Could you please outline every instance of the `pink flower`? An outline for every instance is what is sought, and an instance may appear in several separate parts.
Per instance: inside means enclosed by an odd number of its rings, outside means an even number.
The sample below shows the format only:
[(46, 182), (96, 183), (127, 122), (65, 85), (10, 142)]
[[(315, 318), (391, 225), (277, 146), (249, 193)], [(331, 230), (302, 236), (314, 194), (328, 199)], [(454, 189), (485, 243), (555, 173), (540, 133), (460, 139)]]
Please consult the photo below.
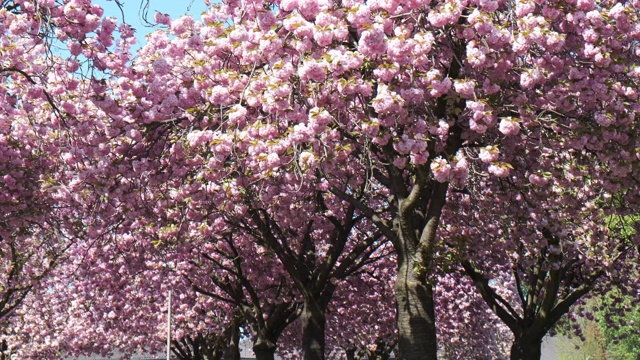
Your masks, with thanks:
[(505, 177), (509, 175), (512, 168), (510, 164), (502, 162), (493, 162), (488, 168), (489, 173), (490, 173), (498, 177)]
[(429, 159), (429, 154), (428, 152), (425, 152), (421, 153), (413, 153), (410, 155), (411, 163), (418, 165), (422, 165), (426, 163)]
[(439, 157), (432, 161), (430, 168), (433, 174), (435, 180), (442, 183), (448, 181), (451, 169), (451, 165), (444, 159)]
[(126, 39), (130, 43), (135, 43), (136, 41), (134, 28), (130, 25), (125, 23), (123, 23), (118, 26), (118, 31), (120, 32), (120, 36), (122, 39)]
[(296, 0), (282, 0), (279, 5), (280, 10), (287, 12), (289, 12), (293, 10), (298, 7), (298, 1)]
[(586, 43), (583, 49), (583, 53), (585, 57), (594, 57), (602, 51), (601, 48), (590, 43)]
[(182, 16), (182, 17), (178, 19), (171, 22), (170, 25), (172, 33), (179, 36), (187, 32), (192, 26), (194, 21), (192, 17), (188, 16)]
[(267, 157), (267, 163), (270, 168), (272, 168), (278, 166), (280, 163), (280, 158), (278, 154), (276, 153), (270, 153)]
[(609, 114), (603, 112), (599, 112), (594, 115), (594, 120), (600, 125), (604, 127), (607, 127), (615, 123), (615, 118), (610, 114)]
[[(604, 25), (604, 20), (603, 15), (599, 10), (595, 10), (595, 5), (594, 3), (593, 6), (594, 10), (590, 11), (586, 14), (586, 17), (592, 25), (597, 26), (599, 27)], [(586, 0), (587, 2), (591, 2), (593, 3), (593, 0)]]
[(538, 186), (543, 186), (547, 184), (548, 183), (548, 179), (547, 179), (542, 175), (540, 175), (536, 173), (529, 175), (529, 177), (528, 178), (531, 183)]
[(293, 143), (300, 143), (307, 142), (313, 134), (312, 133), (308, 127), (304, 124), (297, 124), (293, 127), (293, 131), (290, 133), (289, 138)]
[(16, 188), (16, 181), (11, 175), (7, 174), (8, 175), (4, 175), (2, 179), (2, 183), (8, 188), (12, 190)]
[(447, 140), (450, 127), (450, 125), (443, 119), (439, 119), (438, 124), (437, 126), (432, 126), (429, 130), (430, 134), (437, 136), (443, 141)]
[(229, 91), (227, 87), (220, 85), (216, 85), (211, 89), (211, 93), (209, 97), (209, 101), (213, 104), (218, 105), (227, 105), (232, 100)]
[(68, 46), (69, 50), (73, 56), (77, 56), (81, 54), (83, 49), (82, 50), (82, 46), (79, 42), (75, 41), (68, 41), (67, 44), (67, 48)]
[(489, 12), (493, 12), (497, 10), (499, 6), (498, 2), (494, 0), (479, 0), (479, 4), (482, 8), (483, 11)]
[(486, 52), (489, 50), (484, 47), (477, 47), (476, 42), (472, 40), (467, 44), (467, 48), (466, 52), (467, 56), (467, 60), (471, 66), (475, 68), (480, 67), (485, 63), (486, 59)]
[(401, 139), (394, 143), (394, 150), (401, 154), (409, 154), (412, 150), (415, 140), (410, 138), (405, 134), (404, 134)]
[(313, 0), (300, 0), (299, 3), (298, 7), (300, 11), (304, 16), (308, 18), (312, 18), (316, 17), (316, 16), (320, 10), (320, 7), (317, 1)]
[(247, 113), (247, 109), (241, 105), (237, 104), (230, 109), (228, 113), (228, 119), (230, 124), (234, 124), (240, 127), (244, 126)]
[(592, 43), (596, 43), (600, 35), (599, 33), (592, 28), (584, 28), (582, 32), (582, 36), (585, 40), (586, 41)]
[(76, 163), (76, 159), (74, 155), (71, 153), (67, 152), (62, 154), (62, 158), (66, 163), (70, 165), (74, 165)]
[(450, 172), (450, 181), (458, 188), (464, 187), (469, 175), (469, 165), (466, 159), (463, 155), (458, 154), (453, 160), (452, 164), (452, 168)]
[(430, 23), (433, 27), (442, 27), (450, 23), (451, 20), (450, 17), (451, 14), (447, 12), (440, 12), (436, 10), (432, 11), (428, 14), (428, 19)]
[(387, 54), (390, 60), (402, 64), (407, 64), (410, 60), (410, 56), (415, 45), (415, 41), (411, 40), (406, 40), (400, 37), (396, 37), (388, 41), (388, 45)]
[(403, 157), (396, 157), (393, 162), (394, 166), (398, 168), (399, 169), (404, 169), (406, 166), (407, 162), (407, 158)]
[(599, 53), (595, 55), (594, 60), (597, 65), (601, 67), (608, 67), (611, 63), (611, 59), (609, 54), (605, 54)]
[[(83, 26), (84, 27), (86, 31), (93, 31), (97, 29), (100, 25), (100, 17), (94, 14), (86, 14), (84, 19)], [(115, 29), (115, 27), (111, 30)]]
[(97, 31), (98, 35), (98, 41), (106, 47), (110, 47), (113, 41), (112, 38), (112, 34), (116, 27), (116, 23), (117, 23), (116, 19), (112, 18), (106, 18), (102, 20), (102, 24), (101, 29)]
[(298, 0), (298, 8), (302, 15), (308, 19), (312, 19), (319, 15), (319, 12), (328, 8), (332, 5), (329, 0)]
[(326, 27), (333, 26), (337, 24), (338, 24), (339, 20), (338, 18), (328, 13), (319, 13), (315, 20), (315, 25), (319, 27)]
[(373, 0), (375, 1), (370, 1), (369, 4), (372, 9), (382, 9), (390, 13), (394, 13), (400, 2), (401, 1), (395, 0)]
[(399, 70), (398, 66), (394, 66), (394, 64), (382, 64), (375, 69), (373, 73), (380, 81), (385, 82), (390, 82), (394, 77), (398, 75)]
[(455, 80), (454, 83), (454, 88), (456, 92), (460, 94), (464, 98), (469, 99), (473, 99), (475, 96), (475, 81), (473, 80)]
[(527, 52), (529, 49), (532, 43), (531, 39), (525, 36), (521, 33), (519, 34), (518, 34), (514, 41), (512, 45), (513, 50), (516, 54), (521, 55)]
[(484, 147), (480, 149), (479, 156), (480, 160), (486, 163), (491, 163), (497, 160), (499, 156), (500, 152), (498, 147), (494, 145), (490, 146)]
[(545, 36), (546, 45), (547, 49), (551, 51), (556, 52), (562, 51), (565, 41), (566, 36), (564, 34), (560, 34), (555, 32), (551, 32)]
[(171, 71), (171, 67), (165, 58), (161, 57), (152, 62), (152, 67), (153, 69), (156, 73), (156, 75), (163, 75), (167, 74)]
[(404, 104), (404, 100), (396, 93), (390, 90), (386, 84), (379, 84), (377, 96), (372, 101), (372, 105), (378, 114), (385, 114), (396, 111)]
[(527, 15), (535, 11), (536, 5), (534, 1), (521, 1), (517, 2), (516, 9), (515, 13), (518, 18), (522, 18)]
[(316, 28), (313, 34), (314, 39), (318, 45), (323, 47), (331, 44), (333, 40), (333, 32), (330, 30), (320, 30)]
[(333, 118), (326, 110), (315, 107), (309, 110), (309, 118), (308, 127), (312, 129), (317, 135), (326, 129), (326, 127), (332, 122)]
[(326, 77), (326, 70), (324, 66), (313, 59), (307, 61), (299, 68), (298, 73), (302, 81), (307, 81), (311, 80), (319, 82), (324, 81)]
[(499, 131), (506, 136), (511, 136), (516, 135), (519, 133), (520, 129), (520, 123), (519, 119), (511, 117), (507, 117), (502, 119), (499, 125)]
[(534, 69), (530, 69), (522, 72), (520, 78), (520, 82), (521, 86), (525, 89), (529, 89), (535, 86), (536, 85), (538, 80), (541, 76), (540, 72), (537, 69), (533, 70)]
[(213, 136), (211, 135), (213, 135), (210, 130), (200, 131), (201, 130), (197, 130), (192, 132), (191, 132), (187, 135), (187, 139), (189, 142), (190, 147), (194, 148), (202, 145), (212, 140)]
[(325, 179), (322, 179), (320, 183), (317, 185), (317, 189), (321, 191), (326, 191), (330, 189), (331, 187), (330, 183)]
[(495, 120), (495, 115), (493, 115), (491, 109), (486, 105), (482, 102), (478, 101), (472, 101), (468, 100), (466, 103), (467, 108), (471, 113), (471, 118), (469, 121), (469, 125), (470, 129), (482, 135), (488, 128), (488, 127), (493, 125)]
[(434, 35), (430, 32), (422, 33), (424, 32), (418, 32), (414, 37), (416, 44), (413, 51), (415, 55), (425, 55), (429, 53), (432, 49), (435, 39)]
[(317, 163), (316, 157), (313, 153), (306, 151), (304, 151), (300, 153), (299, 159), (299, 163), (301, 168), (306, 170), (307, 169), (314, 168)]
[(439, 97), (447, 93), (451, 87), (452, 85), (452, 81), (448, 78), (446, 78), (441, 81), (434, 81), (430, 84), (432, 89), (430, 91), (430, 95), (434, 97), (435, 98)]
[(592, 0), (578, 0), (577, 3), (578, 10), (579, 9), (585, 11), (589, 11), (595, 9), (596, 5), (594, 1)]
[(374, 28), (369, 30), (365, 30), (362, 34), (358, 46), (359, 51), (366, 56), (373, 57), (384, 54), (387, 49), (386, 37), (382, 29)]

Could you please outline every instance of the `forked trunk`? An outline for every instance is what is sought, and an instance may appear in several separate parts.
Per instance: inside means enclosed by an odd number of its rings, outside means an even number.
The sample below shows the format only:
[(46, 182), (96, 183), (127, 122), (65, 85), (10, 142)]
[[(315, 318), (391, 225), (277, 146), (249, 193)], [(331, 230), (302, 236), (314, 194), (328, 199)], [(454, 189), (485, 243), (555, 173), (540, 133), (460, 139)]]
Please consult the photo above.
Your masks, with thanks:
[(424, 279), (419, 278), (413, 261), (405, 261), (399, 264), (398, 275), (395, 285), (395, 291), (397, 314), (399, 360), (437, 360), (437, 345), (433, 291), (433, 286)]
[(304, 307), (301, 314), (302, 328), (302, 342), (303, 360), (324, 360), (325, 334), (325, 326), (326, 320), (323, 307), (318, 302), (313, 299), (305, 299)]

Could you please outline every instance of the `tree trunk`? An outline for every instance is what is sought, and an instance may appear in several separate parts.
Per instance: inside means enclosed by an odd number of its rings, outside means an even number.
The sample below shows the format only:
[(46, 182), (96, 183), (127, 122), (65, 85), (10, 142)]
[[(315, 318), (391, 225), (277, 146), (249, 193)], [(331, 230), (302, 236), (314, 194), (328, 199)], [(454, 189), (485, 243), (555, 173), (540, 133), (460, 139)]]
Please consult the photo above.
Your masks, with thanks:
[(511, 348), (510, 357), (511, 360), (540, 360), (541, 354), (542, 338), (537, 336), (532, 336), (526, 333), (516, 338)]
[(356, 360), (356, 356), (357, 350), (356, 348), (352, 348), (345, 351), (346, 355), (346, 359), (349, 360)]
[(253, 350), (257, 360), (274, 360), (275, 358), (276, 345), (272, 342), (258, 340), (255, 344), (254, 342)]
[(305, 301), (301, 316), (302, 326), (302, 342), (303, 360), (324, 360), (325, 334), (325, 326), (326, 320), (323, 307), (313, 298), (305, 299)]
[(395, 285), (395, 291), (398, 331), (398, 344), (399, 360), (437, 360), (437, 345), (433, 291), (433, 285), (429, 284), (424, 277), (419, 277), (414, 261), (409, 260), (399, 261), (403, 258), (410, 260), (411, 256), (402, 256), (399, 253), (398, 275)]
[(224, 351), (223, 360), (240, 360), (240, 327), (241, 319), (238, 315), (232, 324), (228, 334), (228, 342)]

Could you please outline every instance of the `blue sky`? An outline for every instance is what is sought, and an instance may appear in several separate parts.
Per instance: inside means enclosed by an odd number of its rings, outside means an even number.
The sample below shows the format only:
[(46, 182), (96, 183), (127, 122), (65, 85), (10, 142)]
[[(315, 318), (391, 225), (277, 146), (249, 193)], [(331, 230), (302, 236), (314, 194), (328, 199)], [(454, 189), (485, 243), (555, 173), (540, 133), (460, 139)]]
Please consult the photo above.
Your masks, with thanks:
[[(123, 4), (124, 20), (136, 29), (138, 44), (133, 50), (134, 51), (146, 42), (145, 36), (158, 28), (143, 23), (141, 5), (148, 3), (149, 7), (148, 14), (148, 20), (153, 22), (153, 17), (156, 11), (169, 14), (172, 18), (176, 18), (187, 13), (199, 19), (202, 12), (206, 10), (206, 6), (202, 0), (120, 0)], [(95, 0), (94, 2), (102, 7), (105, 11), (105, 16), (113, 16), (117, 18), (119, 22), (123, 22), (123, 15), (121, 11), (114, 1), (104, 0)]]

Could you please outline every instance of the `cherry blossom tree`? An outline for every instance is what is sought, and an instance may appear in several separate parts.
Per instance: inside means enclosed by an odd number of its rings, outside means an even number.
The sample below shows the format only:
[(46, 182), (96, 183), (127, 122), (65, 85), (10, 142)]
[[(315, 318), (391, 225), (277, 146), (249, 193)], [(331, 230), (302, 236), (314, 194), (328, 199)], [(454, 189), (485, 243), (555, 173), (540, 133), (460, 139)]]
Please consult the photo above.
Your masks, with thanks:
[[(298, 182), (303, 183), (301, 176), (316, 176), (317, 170), (321, 170), (318, 186), (326, 192), (329, 182), (321, 180), (330, 167), (318, 168), (319, 160), (343, 174), (343, 183), (334, 182), (331, 188), (341, 196), (348, 195), (353, 202), (350, 206), (353, 212), (360, 202), (359, 198), (371, 187), (357, 165), (345, 167), (341, 164), (355, 148), (348, 146), (330, 145), (338, 140), (341, 132), (328, 126), (334, 121), (334, 116), (321, 108), (328, 99), (308, 103), (308, 86), (319, 81), (317, 67), (303, 68), (298, 76), (290, 61), (296, 58), (255, 59), (243, 66), (246, 56), (260, 56), (256, 48), (231, 50), (229, 42), (235, 36), (231, 28), (225, 30), (220, 21), (235, 19), (237, 36), (247, 37), (247, 29), (256, 26), (264, 28), (275, 21), (275, 15), (258, 3), (248, 7), (260, 10), (249, 16), (231, 13), (239, 7), (226, 4), (214, 8), (204, 20), (206, 27), (188, 18), (182, 18), (170, 23), (172, 32), (177, 38), (171, 45), (162, 34), (153, 34), (148, 58), (153, 59), (153, 78), (148, 91), (140, 80), (145, 71), (134, 67), (130, 81), (124, 80), (120, 86), (129, 98), (120, 101), (131, 101), (132, 117), (139, 118), (138, 123), (150, 123), (149, 130), (160, 132), (170, 129), (190, 129), (191, 123), (200, 123), (203, 130), (213, 120), (225, 126), (220, 132), (206, 131), (192, 131), (190, 147), (213, 142), (218, 145), (207, 166), (224, 165), (225, 158), (237, 151), (258, 155), (248, 163), (249, 175), (257, 180), (277, 176), (286, 168), (294, 170), (289, 177), (292, 189), (296, 188)], [(364, 57), (354, 52), (347, 53), (338, 49), (349, 61), (341, 71), (347, 75), (364, 66)], [(233, 72), (240, 75), (233, 86), (207, 75), (221, 71), (220, 65), (234, 66)], [(263, 84), (274, 83), (283, 94), (267, 94), (276, 98), (263, 109), (257, 94), (265, 89)], [(147, 129), (136, 129), (135, 124), (124, 123), (126, 134), (137, 144)], [(183, 54), (186, 44), (190, 56), (181, 60), (166, 57), (158, 58), (158, 49), (166, 49), (167, 55)], [(227, 31), (231, 36), (219, 38), (224, 42), (207, 44), (205, 39)], [(194, 84), (190, 93), (173, 93), (170, 87), (182, 88), (185, 82)], [(271, 121), (285, 115), (291, 118), (290, 125), (284, 123), (273, 126)], [(234, 96), (242, 100), (245, 87), (248, 91), (247, 104), (243, 102), (231, 107)], [(242, 204), (231, 205), (230, 209), (241, 215), (247, 211)], [(237, 192), (237, 182), (225, 182), (226, 191)], [(364, 79), (354, 79), (364, 91), (372, 86)], [(148, 107), (133, 94), (147, 92)], [(178, 155), (184, 150), (182, 145), (174, 143), (171, 150)], [(261, 210), (256, 209), (252, 220), (263, 222)], [(293, 83), (297, 87), (303, 87), (294, 91), (289, 80), (294, 76), (302, 81)], [(175, 78), (173, 68), (198, 70), (179, 72), (180, 77)], [(185, 113), (177, 110), (176, 105), (182, 108), (194, 108), (198, 110)], [(270, 74), (268, 64), (273, 64), (279, 75)], [(207, 181), (215, 181), (217, 175), (204, 174)], [(323, 149), (332, 150), (329, 158), (323, 158)], [(388, 205), (383, 197), (379, 202), (381, 210)], [(213, 54), (206, 56), (207, 61), (197, 60), (211, 50)], [(425, 326), (429, 325), (435, 338), (433, 322), (426, 321)], [(200, 109), (198, 98), (209, 104)], [(340, 35), (349, 44), (348, 32)], [(220, 57), (220, 62), (211, 61), (211, 55)], [(302, 94), (302, 98), (293, 97), (294, 92)], [(446, 188), (440, 186), (439, 191), (444, 195)], [(366, 204), (373, 205), (373, 200), (366, 199)], [(292, 147), (294, 152), (287, 154), (287, 149)], [(161, 91), (170, 92), (167, 96), (161, 95)], [(252, 108), (250, 115), (245, 105)], [(219, 112), (220, 105), (227, 111)], [(382, 227), (388, 234), (389, 227)], [(416, 331), (412, 336), (421, 337)], [(234, 85), (237, 93), (232, 95)], [(286, 16), (287, 11), (277, 16)], [(145, 56), (146, 49), (139, 54)], [(284, 46), (282, 42), (274, 45)]]
[(20, 320), (15, 323), (9, 337), (20, 358), (31, 359), (98, 354), (109, 356), (117, 350), (124, 355), (139, 353), (157, 353), (165, 350), (166, 339), (168, 292), (172, 291), (172, 352), (181, 359), (231, 358), (238, 353), (240, 330), (245, 322), (232, 305), (192, 291), (192, 283), (176, 270), (185, 266), (180, 256), (165, 252), (148, 241), (124, 234), (104, 238), (100, 243), (76, 244), (85, 248), (75, 248), (62, 266), (57, 267), (48, 278), (42, 289), (25, 300), (27, 306), (19, 312)]
[[(468, 149), (468, 155), (490, 164), (488, 171), (498, 172), (499, 178), (473, 178), (463, 192), (453, 195), (452, 212), (447, 217), (451, 241), (460, 241), (462, 263), (487, 303), (514, 333), (511, 359), (539, 358), (541, 339), (577, 300), (591, 291), (607, 291), (611, 284), (634, 282), (620, 275), (636, 268), (638, 237), (620, 225), (631, 220), (637, 212), (635, 119), (638, 108), (634, 73), (623, 70), (637, 68), (638, 58), (633, 44), (639, 33), (632, 29), (637, 15), (624, 3), (610, 2), (598, 5), (580, 2), (568, 8), (552, 3), (516, 7), (515, 14), (524, 20), (518, 25), (524, 29), (528, 22), (546, 22), (548, 34), (562, 38), (563, 46), (555, 52), (553, 45), (532, 42), (536, 33), (522, 32), (518, 44), (525, 44), (529, 57), (517, 59), (529, 70), (522, 71), (519, 80), (519, 100), (514, 103), (502, 103), (506, 110), (513, 105), (521, 121), (515, 130), (503, 134), (508, 136), (498, 146), (478, 139), (476, 150)], [(495, 289), (497, 285), (512, 292), (505, 293)], [(505, 210), (499, 212), (483, 210), (497, 207)], [(503, 161), (510, 166), (498, 166), (495, 161)], [(547, 75), (535, 80), (536, 73)], [(548, 19), (559, 19), (551, 24)]]
[[(275, 213), (269, 208), (283, 203), (293, 208), (317, 191), (326, 203), (345, 201), (347, 212), (376, 226), (378, 232), (394, 244), (399, 270), (395, 281), (400, 358), (435, 358), (437, 349), (434, 300), (435, 254), (445, 245), (435, 237), (447, 198), (474, 186), (474, 196), (487, 196), (494, 185), (517, 176), (518, 184), (506, 192), (514, 196), (520, 188), (542, 184), (548, 170), (534, 147), (537, 143), (573, 162), (572, 150), (601, 155), (597, 171), (625, 173), (634, 152), (629, 140), (637, 109), (635, 89), (635, 21), (631, 4), (613, 2), (597, 5), (588, 1), (568, 4), (553, 2), (541, 4), (516, 1), (453, 1), (424, 4), (416, 1), (346, 2), (290, 0), (278, 2), (230, 1), (212, 7), (199, 23), (188, 16), (173, 20), (158, 14), (157, 21), (167, 25), (173, 38), (159, 32), (149, 37), (149, 45), (140, 52), (141, 61), (125, 69), (100, 107), (114, 120), (108, 125), (113, 135), (120, 135), (114, 157), (135, 155), (141, 171), (150, 165), (136, 149), (146, 142), (164, 142), (173, 162), (198, 147), (207, 151), (193, 157), (194, 181), (167, 193), (170, 197), (188, 199), (194, 188), (210, 187), (226, 218), (250, 231), (259, 231), (256, 242), (276, 238), (269, 247), (284, 262), (285, 244), (297, 244), (332, 217), (316, 217), (307, 232), (304, 220), (291, 225), (297, 235), (274, 237), (275, 223), (296, 218)], [(579, 190), (561, 182), (558, 186), (579, 199)], [(189, 168), (174, 169), (177, 174), (189, 173)], [(551, 172), (551, 176), (564, 177), (566, 172)], [(616, 140), (615, 145), (605, 146), (604, 140)], [(487, 208), (479, 206), (475, 214), (485, 213)]]
[[(0, 201), (3, 211), (0, 223), (0, 253), (2, 266), (0, 270), (0, 325), (5, 335), (7, 325), (12, 322), (27, 296), (39, 286), (41, 281), (65, 258), (65, 252), (73, 242), (78, 225), (73, 217), (74, 213), (60, 192), (51, 189), (51, 185), (66, 179), (57, 173), (60, 159), (53, 144), (40, 141), (39, 130), (47, 129), (45, 125), (29, 123), (35, 118), (15, 114), (23, 110), (13, 109), (13, 117), (7, 118), (3, 115), (4, 130), (0, 138), (0, 173), (2, 177), (0, 185)], [(3, 338), (0, 356), (6, 356), (15, 349)]]
[[(84, 234), (83, 203), (69, 192), (67, 186), (73, 179), (73, 166), (68, 162), (69, 134), (64, 123), (69, 104), (63, 93), (77, 89), (80, 82), (70, 74), (78, 67), (74, 62), (65, 62), (63, 58), (53, 55), (50, 41), (56, 29), (68, 39), (85, 37), (86, 33), (100, 28), (100, 23), (87, 23), (80, 27), (72, 14), (64, 14), (64, 6), (73, 4), (64, 3), (25, 1), (3, 1), (0, 5), (0, 128), (0, 173), (1, 179), (0, 196), (3, 212), (0, 228), (2, 267), (1, 273), (0, 310), (2, 341), (0, 356), (6, 358), (21, 350), (14, 337), (15, 326), (25, 315), (34, 293), (41, 292), (52, 272), (67, 259), (68, 250)], [(97, 8), (86, 6), (82, 20), (99, 18), (92, 13)]]
[[(237, 242), (247, 241), (274, 253), (293, 281), (305, 302), (302, 312), (304, 350), (309, 357), (322, 358), (324, 354), (324, 314), (335, 288), (334, 281), (343, 279), (378, 257), (371, 256), (384, 241), (380, 233), (370, 230), (371, 226), (364, 216), (355, 214), (355, 206), (342, 204), (338, 198), (322, 189), (322, 178), (314, 172), (295, 171), (307, 167), (312, 158), (303, 156), (300, 163), (258, 154), (259, 162), (249, 155), (268, 145), (272, 136), (256, 134), (244, 137), (245, 143), (228, 136), (236, 125), (226, 123), (225, 114), (212, 107), (200, 109), (196, 107), (206, 94), (194, 90), (191, 98), (184, 98), (177, 90), (201, 75), (184, 67), (190, 66), (198, 52), (209, 51), (196, 44), (201, 40), (187, 35), (204, 26), (186, 17), (170, 23), (171, 34), (178, 37), (170, 42), (166, 33), (156, 32), (150, 38), (151, 42), (138, 53), (139, 58), (109, 89), (105, 87), (96, 96), (95, 104), (113, 120), (108, 125), (107, 136), (117, 136), (105, 147), (115, 149), (115, 153), (105, 155), (108, 164), (118, 164), (109, 168), (102, 165), (100, 177), (94, 187), (106, 190), (113, 201), (107, 201), (103, 218), (122, 219), (121, 227), (128, 226), (140, 236), (156, 237), (159, 244), (172, 244), (198, 238), (209, 239), (231, 227), (233, 232), (224, 240), (232, 253), (242, 246)], [(178, 49), (185, 58), (170, 64), (167, 60)], [(238, 265), (231, 271), (220, 261), (222, 271), (237, 275)], [(215, 122), (224, 127), (219, 131), (210, 130)], [(270, 131), (269, 119), (262, 119), (265, 130)], [(157, 90), (175, 93), (167, 98)], [(173, 78), (173, 74), (181, 74), (191, 79)], [(153, 63), (151, 71), (141, 70), (149, 63)], [(209, 146), (217, 142), (219, 147), (213, 151)], [(211, 293), (199, 286), (200, 293)], [(250, 281), (240, 285), (246, 290)], [(278, 170), (278, 166), (287, 167), (287, 171)], [(158, 22), (166, 21), (158, 14)], [(209, 262), (219, 261), (209, 256)], [(217, 279), (217, 287), (224, 282)]]
[[(637, 287), (635, 280), (623, 275), (635, 271), (636, 265), (638, 236), (619, 225), (621, 218), (628, 217), (632, 211), (631, 202), (622, 204), (605, 193), (592, 191), (607, 187), (588, 169), (599, 164), (590, 157), (581, 162), (577, 154), (565, 157), (557, 150), (552, 159), (544, 159), (551, 172), (559, 171), (570, 175), (549, 183), (533, 185), (518, 179), (527, 179), (526, 174), (513, 175), (509, 180), (496, 183), (496, 189), (484, 184), (482, 193), (471, 192), (460, 196), (449, 224), (452, 238), (466, 258), (462, 262), (465, 271), (471, 278), (486, 302), (513, 333), (514, 341), (511, 351), (511, 359), (539, 358), (542, 339), (581, 297), (592, 292), (606, 292), (619, 284), (632, 289)], [(489, 214), (480, 218), (475, 215), (479, 209), (497, 205), (509, 208), (509, 212)], [(513, 161), (515, 174), (528, 167), (518, 161)], [(501, 245), (487, 250), (492, 243)]]
[(236, 233), (232, 237), (230, 233), (215, 243), (212, 238), (208, 238), (203, 246), (194, 248), (202, 255), (196, 256), (181, 270), (184, 276), (190, 281), (195, 292), (208, 296), (218, 301), (222, 301), (236, 307), (249, 335), (253, 338), (253, 350), (257, 359), (274, 359), (279, 339), (285, 328), (299, 317), (301, 305), (299, 296), (281, 265), (272, 257), (266, 255), (266, 250)]
[[(619, 273), (632, 265), (637, 238), (617, 232), (611, 221), (637, 212), (636, 179), (636, 130), (639, 22), (634, 2), (479, 0), (422, 1), (231, 0), (212, 6), (202, 18), (155, 16), (169, 31), (153, 33), (133, 64), (127, 49), (132, 30), (124, 25), (114, 49), (115, 19), (100, 19), (100, 10), (88, 1), (73, 0), (55, 8), (55, 2), (23, 2), (0, 15), (13, 19), (2, 30), (21, 35), (38, 26), (35, 8), (42, 3), (58, 40), (66, 42), (72, 58), (62, 64), (59, 73), (75, 73), (81, 58), (89, 59), (98, 76), (83, 82), (69, 76), (66, 87), (45, 88), (37, 51), (25, 55), (15, 47), (7, 46), (2, 74), (11, 73), (9, 87), (23, 85), (26, 94), (37, 100), (36, 106), (9, 92), (7, 109), (24, 108), (23, 120), (35, 109), (52, 122), (75, 128), (79, 136), (61, 153), (75, 180), (62, 189), (91, 204), (91, 219), (86, 231), (90, 240), (112, 232), (127, 246), (178, 248), (180, 244), (216, 234), (230, 226), (243, 235), (239, 238), (278, 258), (303, 300), (304, 356), (308, 359), (324, 358), (324, 314), (336, 289), (334, 284), (367, 263), (386, 239), (393, 245), (397, 266), (395, 293), (399, 358), (410, 359), (437, 358), (436, 296), (440, 258), (454, 254), (487, 303), (514, 333), (513, 359), (535, 356), (541, 337), (574, 302), (602, 282), (620, 280)], [(193, 260), (193, 252), (175, 252), (180, 264)], [(42, 46), (38, 36), (28, 36), (29, 45)], [(72, 91), (85, 84), (89, 97)], [(222, 271), (237, 270), (236, 264), (222, 266)], [(506, 211), (494, 211), (497, 203)]]

